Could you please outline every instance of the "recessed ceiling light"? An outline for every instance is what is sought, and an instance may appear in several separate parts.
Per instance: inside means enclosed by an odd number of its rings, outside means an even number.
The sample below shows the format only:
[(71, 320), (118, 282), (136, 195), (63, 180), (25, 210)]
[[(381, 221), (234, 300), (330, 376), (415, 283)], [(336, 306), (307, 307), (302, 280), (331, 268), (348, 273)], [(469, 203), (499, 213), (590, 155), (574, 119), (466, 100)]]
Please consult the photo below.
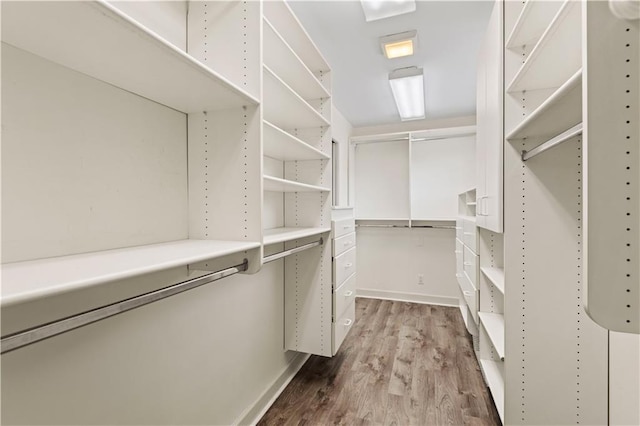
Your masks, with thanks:
[(421, 119), (425, 118), (424, 80), (423, 75), (423, 69), (415, 67), (397, 69), (389, 74), (389, 81), (399, 114), (402, 121)]
[(386, 18), (412, 12), (416, 10), (416, 5), (415, 0), (361, 0), (362, 7), (364, 11), (365, 17), (367, 22)]
[(380, 38), (382, 50), (386, 57), (390, 59), (413, 55), (417, 44), (417, 31), (415, 30), (405, 32), (386, 36)]

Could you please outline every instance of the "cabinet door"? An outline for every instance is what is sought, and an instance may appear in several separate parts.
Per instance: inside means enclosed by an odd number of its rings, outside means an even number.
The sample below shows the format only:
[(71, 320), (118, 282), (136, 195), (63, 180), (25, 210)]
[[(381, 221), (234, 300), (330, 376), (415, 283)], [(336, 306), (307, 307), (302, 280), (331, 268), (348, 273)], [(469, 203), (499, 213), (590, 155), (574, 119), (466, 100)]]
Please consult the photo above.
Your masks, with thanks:
[(503, 5), (501, 1), (496, 1), (482, 45), (479, 60), (478, 80), (477, 131), (477, 155), (478, 163), (477, 202), (478, 226), (501, 233), (503, 229), (503, 78)]

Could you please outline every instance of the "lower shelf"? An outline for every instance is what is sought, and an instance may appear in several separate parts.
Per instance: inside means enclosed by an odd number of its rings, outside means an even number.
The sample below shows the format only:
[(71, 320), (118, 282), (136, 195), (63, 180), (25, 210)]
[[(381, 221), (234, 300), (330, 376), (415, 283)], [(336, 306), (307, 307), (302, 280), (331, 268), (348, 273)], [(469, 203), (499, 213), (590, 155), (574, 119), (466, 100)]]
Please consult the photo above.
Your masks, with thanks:
[(500, 361), (501, 362), (485, 359), (479, 359), (484, 376), (487, 382), (487, 384), (491, 392), (495, 405), (503, 424), (504, 424), (504, 381), (502, 372), (504, 363)]
[(478, 315), (481, 324), (485, 330), (496, 352), (501, 359), (504, 360), (504, 333), (505, 328), (504, 321), (504, 316), (501, 314), (479, 312)]
[(129, 278), (212, 259), (261, 247), (259, 242), (215, 241), (217, 240), (193, 240), (189, 239), (157, 244), (118, 249), (5, 264), (2, 265), (2, 295), (0, 301), (2, 307), (105, 283)]
[(276, 228), (264, 230), (263, 235), (263, 240), (265, 245), (279, 243), (329, 232), (332, 231), (330, 227), (299, 228), (299, 227), (285, 227), (281, 228)]

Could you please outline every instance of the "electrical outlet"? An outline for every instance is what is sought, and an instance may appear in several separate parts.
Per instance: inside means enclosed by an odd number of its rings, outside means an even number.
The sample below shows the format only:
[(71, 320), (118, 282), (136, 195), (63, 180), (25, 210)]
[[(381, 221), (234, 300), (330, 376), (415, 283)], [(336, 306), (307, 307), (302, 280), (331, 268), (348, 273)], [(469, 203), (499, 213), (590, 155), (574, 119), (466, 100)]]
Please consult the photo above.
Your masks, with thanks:
[(424, 276), (423, 274), (419, 274), (417, 275), (418, 281), (418, 285), (424, 285)]

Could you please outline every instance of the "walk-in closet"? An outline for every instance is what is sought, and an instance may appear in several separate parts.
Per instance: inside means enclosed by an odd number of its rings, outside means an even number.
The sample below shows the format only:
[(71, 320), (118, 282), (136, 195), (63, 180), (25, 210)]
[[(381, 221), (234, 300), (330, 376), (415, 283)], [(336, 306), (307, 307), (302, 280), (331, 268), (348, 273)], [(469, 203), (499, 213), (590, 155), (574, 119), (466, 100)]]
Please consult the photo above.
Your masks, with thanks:
[(1, 0), (0, 423), (10, 425), (640, 425), (640, 0), (215, 0), (117, 0), (39, 1)]

